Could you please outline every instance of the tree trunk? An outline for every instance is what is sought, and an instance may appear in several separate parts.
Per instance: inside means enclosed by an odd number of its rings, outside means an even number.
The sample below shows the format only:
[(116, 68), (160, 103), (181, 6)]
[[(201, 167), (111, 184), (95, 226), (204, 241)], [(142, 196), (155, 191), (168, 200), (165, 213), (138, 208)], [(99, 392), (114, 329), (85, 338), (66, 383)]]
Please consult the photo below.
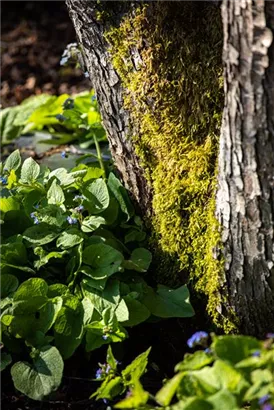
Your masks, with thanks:
[(223, 0), (222, 11), (224, 29), (225, 103), (220, 144), (219, 167), (219, 188), (217, 198), (217, 212), (223, 229), (222, 238), (224, 244), (225, 274), (226, 278), (224, 284), (229, 294), (228, 305), (234, 309), (241, 322), (241, 327), (244, 332), (263, 335), (266, 330), (274, 329), (274, 238), (273, 234), (274, 200), (273, 190), (274, 182), (274, 45), (273, 41), (274, 17), (274, 1), (252, 0), (233, 1)]
[[(274, 320), (272, 253), (273, 241), (273, 129), (273, 48), (266, 25), (273, 27), (273, 2), (255, 1), (248, 0), (234, 1), (225, 0), (222, 7), (224, 28), (225, 102), (222, 130), (220, 132), (223, 107), (222, 60), (222, 29), (220, 8), (217, 2), (178, 1), (128, 2), (66, 0), (93, 86), (96, 92), (115, 164), (125, 184), (152, 232), (150, 246), (155, 255), (154, 277), (175, 284), (191, 279), (198, 290), (206, 294), (208, 299), (208, 311), (215, 321), (230, 328), (231, 320), (235, 321), (235, 313), (240, 327), (247, 333), (268, 331)], [(218, 194), (216, 199), (219, 139), (221, 133)], [(220, 249), (222, 240), (224, 244), (223, 257), (213, 257), (213, 249)], [(221, 231), (215, 217), (215, 208), (221, 225)], [(266, 60), (269, 49), (270, 63)]]
[[(126, 186), (130, 191), (143, 213), (147, 210), (151, 209), (151, 197), (150, 190), (144, 178), (142, 169), (140, 165), (129, 136), (132, 132), (132, 125), (129, 115), (123, 104), (123, 88), (121, 80), (114, 68), (108, 51), (109, 45), (104, 37), (105, 32), (111, 27), (112, 22), (118, 25), (121, 17), (135, 7), (129, 2), (103, 2), (103, 4), (99, 4), (95, 1), (77, 0), (78, 1), (68, 0), (67, 4), (71, 18), (74, 24), (79, 43), (82, 47), (84, 59), (94, 88), (96, 92), (105, 129), (106, 129), (111, 151), (117, 168)], [(111, 20), (108, 14), (109, 10), (111, 14)]]

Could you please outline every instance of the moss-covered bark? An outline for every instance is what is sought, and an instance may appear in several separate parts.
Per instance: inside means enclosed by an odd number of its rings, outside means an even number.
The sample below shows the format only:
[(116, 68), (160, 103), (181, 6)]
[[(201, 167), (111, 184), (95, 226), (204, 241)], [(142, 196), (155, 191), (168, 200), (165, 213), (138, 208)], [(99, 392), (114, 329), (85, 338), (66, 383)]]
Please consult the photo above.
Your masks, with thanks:
[[(159, 2), (122, 4), (119, 13), (112, 2), (92, 3), (87, 10), (88, 16), (83, 17), (84, 22), (77, 32), (86, 54), (87, 64), (95, 81), (95, 85), (112, 148), (114, 159), (127, 185), (146, 216), (152, 233), (150, 244), (155, 253), (155, 279), (176, 284), (193, 279), (196, 289), (207, 295), (209, 312), (216, 322), (223, 324), (229, 320), (220, 315), (222, 272), (222, 262), (214, 257), (214, 249), (220, 245), (220, 231), (214, 215), (215, 203), (217, 154), (223, 104), (222, 77), (222, 27), (219, 7), (209, 2)], [(94, 70), (94, 35), (100, 36), (101, 45), (106, 51), (104, 55), (107, 62), (96, 62), (97, 68), (103, 72), (114, 68), (118, 78), (114, 86), (122, 98), (114, 101), (111, 92), (106, 96), (101, 83), (96, 82), (96, 77), (104, 78)], [(143, 189), (138, 189), (138, 181), (132, 182), (129, 170), (133, 168), (142, 174), (141, 186), (145, 180), (144, 199), (140, 193)], [(93, 39), (89, 37), (88, 49), (83, 27), (88, 25), (88, 21), (94, 26)], [(121, 145), (133, 147), (133, 151), (120, 152), (116, 141), (120, 139), (124, 140)], [(111, 128), (122, 119), (127, 119), (120, 134)], [(116, 105), (116, 116), (111, 122), (109, 118), (111, 109), (105, 104)], [(121, 163), (121, 155), (127, 155), (127, 163)], [(105, 68), (101, 70), (102, 63)]]

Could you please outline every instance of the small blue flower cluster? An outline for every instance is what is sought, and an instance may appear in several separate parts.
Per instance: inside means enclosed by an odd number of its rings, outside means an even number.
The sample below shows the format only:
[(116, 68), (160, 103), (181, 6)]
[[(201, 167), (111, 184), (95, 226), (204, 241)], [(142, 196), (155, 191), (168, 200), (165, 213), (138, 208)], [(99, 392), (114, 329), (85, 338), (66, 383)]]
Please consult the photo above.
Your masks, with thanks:
[(110, 365), (108, 364), (102, 364), (104, 365), (100, 365), (100, 366), (97, 370), (95, 376), (95, 377), (97, 380), (102, 378), (104, 375), (108, 374), (111, 369)]
[(97, 100), (97, 98), (94, 94), (91, 98), (92, 103), (93, 102)]
[(61, 153), (61, 157), (64, 159), (68, 157), (68, 153), (67, 155), (66, 151), (62, 151)]
[(5, 176), (1, 176), (0, 178), (0, 182), (4, 185), (7, 185), (8, 181), (6, 177)]
[(207, 332), (201, 331), (199, 331), (195, 333), (187, 340), (187, 344), (189, 348), (192, 348), (196, 346), (200, 345), (204, 346), (207, 345), (208, 338), (209, 336)]
[(64, 122), (67, 118), (63, 115), (61, 114), (57, 114), (56, 117), (56, 119), (60, 121), (60, 122)]
[(32, 212), (30, 215), (31, 219), (32, 218), (34, 222), (34, 224), (39, 224), (39, 221), (37, 217), (37, 213), (36, 212)]
[(258, 403), (261, 407), (260, 406), (261, 410), (274, 410), (274, 409), (273, 405), (269, 402), (270, 398), (271, 398), (269, 394), (267, 394), (263, 396), (258, 400)]
[(77, 224), (78, 220), (76, 218), (69, 216), (66, 218), (68, 222), (70, 225), (75, 224)]
[(75, 198), (74, 196), (73, 201), (78, 201), (84, 199), (84, 196), (82, 195), (75, 195)]
[(75, 208), (76, 212), (80, 213), (84, 210), (84, 206), (83, 205), (79, 205), (79, 206)]
[(63, 66), (67, 65), (67, 64), (72, 57), (77, 53), (78, 46), (77, 43), (71, 43), (67, 45), (66, 48), (63, 53), (60, 61), (60, 65)]

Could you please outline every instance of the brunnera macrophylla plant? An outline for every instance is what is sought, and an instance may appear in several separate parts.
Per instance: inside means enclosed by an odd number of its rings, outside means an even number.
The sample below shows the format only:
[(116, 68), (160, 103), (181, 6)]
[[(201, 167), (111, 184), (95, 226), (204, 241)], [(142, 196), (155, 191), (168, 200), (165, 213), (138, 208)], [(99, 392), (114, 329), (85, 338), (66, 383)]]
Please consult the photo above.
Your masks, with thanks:
[[(62, 378), (63, 360), (70, 358), (81, 343), (88, 353), (106, 344), (122, 342), (127, 336), (127, 327), (138, 325), (153, 316), (164, 317), (188, 317), (194, 314), (189, 299), (189, 294), (186, 285), (174, 290), (160, 285), (155, 290), (145, 282), (145, 275), (150, 265), (152, 257), (146, 246), (146, 234), (141, 220), (135, 213), (126, 190), (112, 171), (108, 174), (101, 168), (81, 164), (69, 171), (62, 167), (52, 171), (29, 158), (22, 163), (19, 150), (12, 153), (0, 167), (1, 253), (1, 286), (2, 370), (11, 366), (11, 374), (16, 388), (34, 400), (40, 400), (58, 388)], [(28, 357), (28, 362), (19, 360)]]
[(149, 394), (141, 385), (140, 378), (145, 373), (148, 361), (147, 359), (150, 349), (140, 355), (122, 371), (117, 370), (117, 363), (109, 346), (105, 365), (100, 365), (95, 378), (102, 383), (93, 395), (96, 399), (113, 400), (126, 393), (123, 399), (114, 405), (114, 408), (123, 409), (142, 409), (150, 410), (154, 409), (185, 410), (274, 410), (274, 334), (268, 334), (266, 341), (260, 341), (252, 337), (231, 335), (221, 336), (210, 335), (203, 331), (198, 331), (187, 342), (189, 348), (193, 349), (199, 347), (203, 350), (197, 350), (192, 354), (187, 352), (183, 361), (176, 365), (175, 370), (176, 374), (173, 378), (166, 380), (164, 386), (154, 395)]

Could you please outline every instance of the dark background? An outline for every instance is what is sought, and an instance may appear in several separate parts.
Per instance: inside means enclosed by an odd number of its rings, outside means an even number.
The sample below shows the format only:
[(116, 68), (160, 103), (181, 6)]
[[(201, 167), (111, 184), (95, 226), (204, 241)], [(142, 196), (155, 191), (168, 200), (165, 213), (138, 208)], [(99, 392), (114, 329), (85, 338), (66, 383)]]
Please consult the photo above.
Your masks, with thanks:
[(81, 70), (73, 67), (60, 67), (60, 58), (67, 44), (76, 41), (74, 29), (68, 15), (67, 9), (64, 1), (1, 1), (1, 101), (2, 107), (16, 105), (29, 96), (44, 92), (52, 94), (73, 93), (79, 92), (90, 88), (90, 81), (85, 78)]

